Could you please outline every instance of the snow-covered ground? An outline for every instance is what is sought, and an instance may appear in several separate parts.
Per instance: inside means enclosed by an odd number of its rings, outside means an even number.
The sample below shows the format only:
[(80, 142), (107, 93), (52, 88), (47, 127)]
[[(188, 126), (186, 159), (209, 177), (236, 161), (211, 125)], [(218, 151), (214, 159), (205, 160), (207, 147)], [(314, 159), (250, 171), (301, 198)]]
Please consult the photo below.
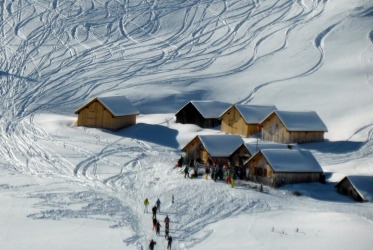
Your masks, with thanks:
[[(334, 184), (348, 174), (373, 175), (373, 3), (369, 0), (251, 0), (170, 0), (100, 1), (96, 0), (64, 1), (7, 0), (0, 2), (0, 109), (0, 244), (2, 249), (146, 249), (151, 238), (157, 241), (156, 249), (166, 249), (166, 240), (151, 230), (151, 214), (143, 212), (143, 200), (148, 197), (152, 205), (159, 196), (162, 203), (159, 218), (170, 217), (174, 249), (370, 249), (373, 242), (373, 203), (358, 203), (334, 191)], [(190, 99), (197, 100), (215, 100), (233, 103), (271, 104), (282, 110), (315, 110), (328, 127), (327, 142), (299, 145), (311, 151), (327, 174), (327, 183), (289, 185), (279, 189), (266, 188), (262, 194), (255, 183), (239, 181), (234, 189), (224, 183), (201, 179), (188, 180), (173, 166), (180, 155), (180, 148), (196, 135), (220, 133), (217, 129), (202, 129), (196, 126), (175, 124), (174, 113)], [(141, 112), (136, 125), (116, 132), (76, 126), (74, 111), (92, 98), (99, 95), (126, 95)], [(170, 203), (173, 194), (176, 203)], [(292, 195), (296, 191), (302, 196)]]

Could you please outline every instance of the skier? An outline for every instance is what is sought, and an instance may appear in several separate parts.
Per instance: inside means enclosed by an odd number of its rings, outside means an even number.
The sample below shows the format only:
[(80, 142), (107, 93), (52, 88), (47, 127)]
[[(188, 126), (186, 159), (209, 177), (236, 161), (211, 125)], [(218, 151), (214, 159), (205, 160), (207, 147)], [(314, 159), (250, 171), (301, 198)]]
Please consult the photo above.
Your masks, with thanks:
[(159, 199), (159, 197), (156, 202), (157, 208), (157, 212), (160, 212), (160, 207), (161, 203)]
[(165, 236), (166, 240), (169, 234), (169, 226), (170, 220), (168, 216), (168, 214), (165, 218), (164, 222), (165, 224)]
[(156, 203), (152, 208), (153, 218), (154, 219), (156, 219), (157, 207)]
[(145, 212), (148, 213), (148, 209), (149, 201), (147, 197), (144, 201), (144, 214)]
[(156, 245), (156, 242), (152, 240), (154, 239), (151, 239), (149, 245), (149, 250), (154, 250), (154, 246)]
[(156, 227), (156, 235), (160, 235), (160, 228), (161, 226), (158, 220)]
[(168, 236), (167, 241), (167, 250), (171, 250), (172, 238), (171, 236)]

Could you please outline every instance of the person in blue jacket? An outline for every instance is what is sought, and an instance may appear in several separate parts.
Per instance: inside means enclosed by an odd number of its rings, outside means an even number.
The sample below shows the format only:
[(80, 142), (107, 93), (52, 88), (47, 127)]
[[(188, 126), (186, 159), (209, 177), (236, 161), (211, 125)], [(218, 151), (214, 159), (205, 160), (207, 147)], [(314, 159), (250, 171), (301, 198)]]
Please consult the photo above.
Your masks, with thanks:
[(156, 202), (157, 208), (157, 212), (160, 212), (160, 207), (161, 203), (159, 199), (159, 197)]

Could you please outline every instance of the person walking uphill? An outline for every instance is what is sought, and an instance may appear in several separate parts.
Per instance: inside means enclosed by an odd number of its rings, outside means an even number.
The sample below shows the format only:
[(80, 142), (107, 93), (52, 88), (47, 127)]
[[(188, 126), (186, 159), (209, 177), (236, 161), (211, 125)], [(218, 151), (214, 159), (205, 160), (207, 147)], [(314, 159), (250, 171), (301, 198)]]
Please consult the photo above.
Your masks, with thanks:
[(145, 212), (148, 213), (148, 209), (149, 201), (147, 197), (144, 201), (144, 214)]
[(157, 207), (155, 204), (152, 208), (153, 219), (156, 219)]
[(169, 215), (167, 215), (164, 221), (165, 225), (165, 238), (167, 239), (169, 235), (169, 226), (170, 220), (168, 216)]
[(171, 236), (168, 236), (167, 241), (167, 250), (171, 250), (172, 238)]
[(157, 212), (160, 212), (160, 207), (161, 203), (159, 199), (159, 197), (156, 202), (157, 208)]
[(156, 244), (155, 240), (154, 242), (153, 239), (151, 239), (149, 245), (149, 250), (154, 250), (154, 248)]
[(160, 235), (160, 228), (161, 226), (159, 222), (157, 222), (156, 229), (156, 235)]

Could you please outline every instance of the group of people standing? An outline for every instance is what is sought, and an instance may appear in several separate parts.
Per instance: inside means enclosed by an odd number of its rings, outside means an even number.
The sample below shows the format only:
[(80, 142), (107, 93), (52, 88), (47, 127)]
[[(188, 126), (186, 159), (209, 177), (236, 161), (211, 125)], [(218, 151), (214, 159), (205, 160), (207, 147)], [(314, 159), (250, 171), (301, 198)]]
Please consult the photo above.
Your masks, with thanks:
[[(216, 161), (214, 165), (212, 161), (210, 158), (204, 166), (204, 177), (207, 181), (210, 175), (212, 180), (217, 181), (218, 179), (222, 180), (225, 180), (226, 183), (231, 185), (232, 188), (234, 188), (236, 181), (238, 177), (236, 172), (234, 168), (230, 167), (229, 167), (228, 163), (222, 164), (217, 161)], [(184, 172), (184, 178), (191, 178), (195, 176), (189, 176), (190, 169), (193, 168), (193, 171), (195, 175), (197, 175), (198, 169), (198, 165), (194, 163), (194, 161), (191, 162), (193, 163), (185, 165)], [(196, 163), (198, 162), (197, 160)]]
[[(152, 224), (153, 226), (151, 230), (156, 231), (156, 235), (159, 236), (160, 234), (160, 230), (161, 226), (159, 220), (157, 219), (157, 215), (160, 211), (161, 201), (160, 203), (159, 197), (156, 202), (152, 208)], [(168, 215), (167, 215), (164, 220), (165, 232), (165, 238), (167, 241), (167, 250), (171, 250), (172, 238), (169, 234), (170, 222)], [(144, 213), (148, 213), (148, 211), (149, 201), (147, 197), (144, 201)], [(153, 239), (151, 239), (149, 245), (149, 250), (154, 250), (156, 243)], [(172, 199), (173, 201), (173, 196)]]

